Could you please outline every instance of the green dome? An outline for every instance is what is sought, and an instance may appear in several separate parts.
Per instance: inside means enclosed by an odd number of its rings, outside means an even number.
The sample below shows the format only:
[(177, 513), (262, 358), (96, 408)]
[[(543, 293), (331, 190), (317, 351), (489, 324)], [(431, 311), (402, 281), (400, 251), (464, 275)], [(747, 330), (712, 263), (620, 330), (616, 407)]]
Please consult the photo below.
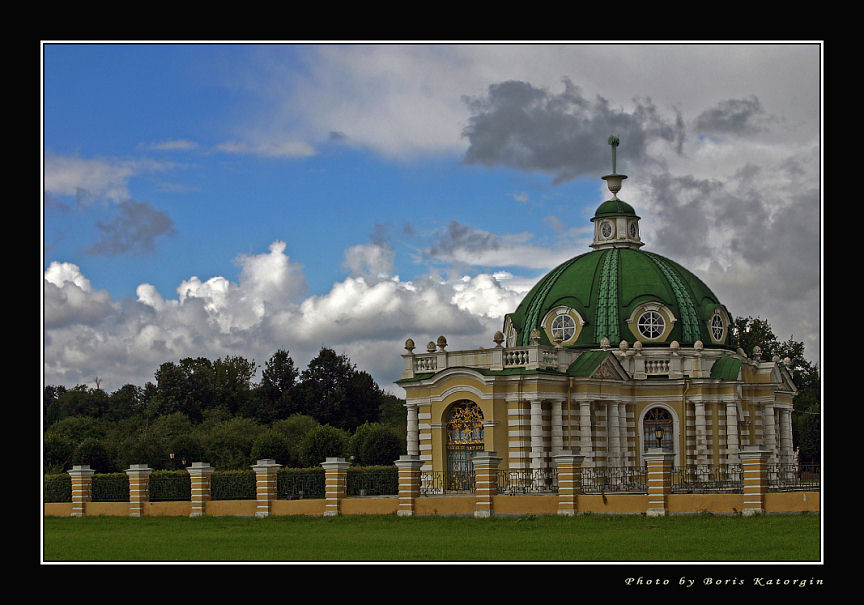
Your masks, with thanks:
[[(691, 346), (700, 340), (706, 348), (731, 348), (729, 329), (730, 317), (713, 292), (695, 275), (675, 262), (656, 254), (626, 247), (595, 250), (568, 260), (543, 277), (524, 298), (516, 310), (505, 318), (505, 332), (510, 346), (532, 345), (531, 332), (537, 328), (540, 333), (540, 344), (554, 345), (551, 336), (551, 325), (557, 315), (568, 313), (576, 322), (562, 318), (566, 334), (572, 334), (562, 343), (564, 347), (586, 348), (599, 347), (604, 336), (614, 348), (624, 339), (632, 345), (638, 339), (645, 346), (667, 346), (675, 340), (682, 346)], [(662, 322), (663, 330), (652, 339), (640, 334), (639, 324), (644, 314), (653, 310), (659, 314), (658, 326)], [(575, 327), (570, 333), (566, 331), (568, 324)]]
[(605, 202), (600, 205), (594, 215), (594, 219), (606, 217), (619, 216), (629, 216), (638, 218), (633, 207), (629, 204), (619, 199), (613, 199)]

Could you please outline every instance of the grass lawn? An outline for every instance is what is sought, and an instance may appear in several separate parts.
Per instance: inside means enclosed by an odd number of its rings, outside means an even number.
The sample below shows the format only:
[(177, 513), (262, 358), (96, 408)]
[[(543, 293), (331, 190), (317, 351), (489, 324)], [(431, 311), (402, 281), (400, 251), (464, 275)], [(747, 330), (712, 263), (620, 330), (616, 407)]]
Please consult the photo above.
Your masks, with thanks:
[(153, 517), (131, 518), (107, 517), (69, 518), (44, 518), (43, 561), (608, 561), (818, 561), (820, 556), (820, 518), (815, 513), (748, 517), (697, 515), (660, 517), (581, 515), (573, 517), (544, 516), (500, 517), (477, 519), (470, 517), (414, 517), (380, 516), (239, 518), (235, 517)]

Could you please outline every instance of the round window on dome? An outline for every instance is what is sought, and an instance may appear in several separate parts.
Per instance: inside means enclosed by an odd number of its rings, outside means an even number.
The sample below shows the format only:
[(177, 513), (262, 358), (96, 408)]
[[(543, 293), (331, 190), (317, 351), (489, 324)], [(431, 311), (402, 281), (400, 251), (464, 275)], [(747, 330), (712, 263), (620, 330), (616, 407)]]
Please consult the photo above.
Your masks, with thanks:
[(549, 341), (553, 344), (561, 343), (567, 345), (571, 344), (578, 339), (584, 322), (578, 312), (574, 309), (570, 307), (562, 305), (551, 309), (542, 320), (541, 325), (544, 330)]
[(638, 232), (638, 228), (636, 222), (634, 221), (629, 224), (629, 234), (631, 239), (637, 239)]
[(573, 318), (568, 315), (558, 315), (553, 321), (551, 325), (551, 329), (554, 340), (569, 341), (575, 333), (576, 327)]
[(727, 324), (723, 313), (718, 308), (713, 314), (710, 320), (709, 327), (712, 340), (716, 343), (722, 343), (725, 337)]
[(637, 321), (637, 328), (640, 334), (647, 339), (652, 340), (660, 338), (664, 332), (665, 328), (665, 321), (662, 315), (656, 311), (650, 310), (640, 315)]
[(610, 222), (604, 221), (601, 225), (601, 233), (602, 237), (608, 239), (612, 234), (612, 226)]

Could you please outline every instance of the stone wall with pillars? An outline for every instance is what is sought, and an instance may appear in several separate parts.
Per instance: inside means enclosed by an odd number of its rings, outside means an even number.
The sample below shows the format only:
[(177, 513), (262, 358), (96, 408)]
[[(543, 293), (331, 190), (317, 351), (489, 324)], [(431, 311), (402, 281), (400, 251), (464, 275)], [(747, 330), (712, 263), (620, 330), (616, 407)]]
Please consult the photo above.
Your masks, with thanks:
[(667, 514), (667, 498), (671, 491), (671, 476), (674, 454), (658, 448), (649, 448), (644, 457), (647, 467), (648, 499), (646, 516), (662, 516)]
[(261, 518), (270, 516), (272, 502), (277, 498), (277, 470), (282, 467), (272, 459), (260, 459), (252, 468), (256, 474), (256, 496), (257, 504), (255, 516)]
[(190, 480), (191, 508), (190, 517), (204, 516), (206, 512), (206, 503), (211, 499), (211, 477), (214, 470), (210, 465), (204, 462), (194, 462), (186, 469), (190, 476)]
[(558, 489), (558, 515), (575, 515), (577, 511), (577, 499), (581, 491), (581, 467), (584, 456), (573, 454), (559, 454), (554, 458), (557, 465)]
[(765, 513), (765, 494), (767, 490), (767, 467), (772, 453), (757, 446), (746, 446), (740, 454), (743, 480), (743, 505), (742, 514), (748, 516)]
[(403, 455), (395, 463), (398, 469), (398, 478), (399, 490), (398, 494), (399, 502), (397, 513), (398, 516), (412, 516), (415, 512), (415, 500), (420, 496), (420, 482), (422, 462), (417, 455), (412, 455)]
[(320, 465), (325, 469), (325, 499), (324, 516), (335, 516), (340, 514), (340, 510), (341, 500), (346, 496), (347, 482), (347, 471), (349, 464), (344, 458), (330, 457)]
[(95, 472), (89, 465), (76, 465), (67, 472), (71, 478), (71, 487), (72, 509), (71, 516), (76, 517), (85, 516), (86, 512), (86, 504), (90, 502), (92, 497), (92, 477)]
[(154, 471), (145, 464), (133, 464), (125, 471), (129, 479), (129, 516), (134, 517), (139, 517), (143, 514), (146, 514), (146, 507), (149, 502), (149, 476)]
[(475, 503), (474, 516), (480, 518), (493, 516), (493, 498), (498, 492), (498, 467), (502, 459), (493, 451), (485, 451), (474, 456), (472, 460), (475, 477)]

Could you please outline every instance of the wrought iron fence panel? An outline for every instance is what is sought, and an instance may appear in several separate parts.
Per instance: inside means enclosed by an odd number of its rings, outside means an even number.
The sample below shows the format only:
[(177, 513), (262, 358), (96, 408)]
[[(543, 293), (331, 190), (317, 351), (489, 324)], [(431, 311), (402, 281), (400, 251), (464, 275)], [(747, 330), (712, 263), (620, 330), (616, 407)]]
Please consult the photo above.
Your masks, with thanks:
[(513, 471), (501, 470), (497, 471), (498, 487), (498, 493), (506, 495), (512, 495), (546, 493), (558, 493), (558, 477), (556, 468), (551, 469), (537, 469), (526, 471)]
[(294, 472), (289, 470), (282, 470), (277, 473), (277, 499), (293, 500), (298, 499), (321, 498), (325, 498), (325, 475), (323, 469), (319, 470), (315, 470)]
[(420, 495), (436, 495), (444, 493), (444, 477), (445, 473), (441, 471), (421, 471), (420, 476), (420, 487), (419, 491)]
[(346, 484), (346, 492), (348, 496), (368, 496), (397, 495), (399, 490), (398, 469), (394, 467), (393, 469), (369, 471), (357, 470), (350, 469), (347, 471)]
[(647, 493), (647, 472), (644, 468), (628, 467), (597, 467), (589, 468), (583, 467), (581, 471), (582, 483), (582, 492), (586, 494), (607, 493)]
[(741, 468), (739, 464), (715, 465), (687, 465), (683, 467), (676, 467), (672, 468), (671, 487), (672, 493), (740, 493), (743, 488), (743, 482)]
[(767, 470), (768, 491), (820, 491), (820, 465), (769, 464)]

